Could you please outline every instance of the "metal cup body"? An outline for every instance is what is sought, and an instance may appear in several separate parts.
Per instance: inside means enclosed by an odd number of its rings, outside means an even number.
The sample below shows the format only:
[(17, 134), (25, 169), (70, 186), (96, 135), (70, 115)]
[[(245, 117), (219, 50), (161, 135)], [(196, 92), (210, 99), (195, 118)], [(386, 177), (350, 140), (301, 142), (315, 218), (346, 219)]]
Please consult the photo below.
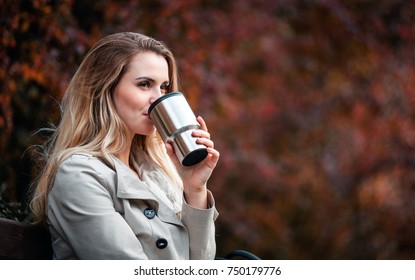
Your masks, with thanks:
[(163, 141), (172, 143), (177, 156), (182, 165), (187, 166), (191, 166), (196, 164), (203, 160), (207, 155), (207, 147), (196, 143), (196, 139), (191, 134), (192, 129), (199, 129), (200, 127), (193, 112), (183, 94), (178, 92), (174, 92), (165, 95), (157, 99), (150, 107), (148, 112), (155, 126)]

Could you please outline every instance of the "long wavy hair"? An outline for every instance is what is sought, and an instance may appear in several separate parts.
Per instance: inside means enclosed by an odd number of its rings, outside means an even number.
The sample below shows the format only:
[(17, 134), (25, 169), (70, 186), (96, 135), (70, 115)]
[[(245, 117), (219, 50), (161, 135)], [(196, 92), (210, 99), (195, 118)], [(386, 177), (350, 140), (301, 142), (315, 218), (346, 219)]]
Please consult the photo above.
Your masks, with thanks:
[[(87, 54), (68, 86), (61, 103), (61, 121), (43, 147), (41, 159), (44, 165), (34, 186), (32, 200), (30, 206), (35, 224), (45, 222), (46, 216), (47, 195), (52, 187), (57, 170), (63, 161), (75, 153), (84, 152), (98, 157), (114, 169), (110, 155), (121, 151), (127, 144), (127, 127), (116, 111), (112, 97), (115, 89), (123, 76), (126, 72), (133, 57), (137, 54), (143, 52), (153, 52), (164, 57), (168, 63), (169, 75), (169, 91), (179, 91), (177, 68), (174, 57), (171, 52), (162, 42), (138, 33), (125, 32), (110, 35), (97, 42)], [(131, 146), (130, 160), (137, 160), (137, 150), (141, 149), (148, 153), (153, 160), (165, 171), (175, 185), (180, 185), (180, 180), (174, 167), (163, 146), (163, 142), (156, 132), (149, 136), (136, 135)]]

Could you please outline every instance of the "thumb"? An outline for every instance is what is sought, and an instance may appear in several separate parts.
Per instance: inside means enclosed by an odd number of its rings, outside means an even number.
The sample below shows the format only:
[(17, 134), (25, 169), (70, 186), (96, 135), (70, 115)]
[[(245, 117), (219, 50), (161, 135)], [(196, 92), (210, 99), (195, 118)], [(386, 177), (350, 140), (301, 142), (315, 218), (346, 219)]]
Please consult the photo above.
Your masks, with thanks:
[(168, 142), (164, 144), (165, 145), (167, 153), (173, 162), (176, 167), (179, 167), (181, 165), (177, 157), (172, 144)]

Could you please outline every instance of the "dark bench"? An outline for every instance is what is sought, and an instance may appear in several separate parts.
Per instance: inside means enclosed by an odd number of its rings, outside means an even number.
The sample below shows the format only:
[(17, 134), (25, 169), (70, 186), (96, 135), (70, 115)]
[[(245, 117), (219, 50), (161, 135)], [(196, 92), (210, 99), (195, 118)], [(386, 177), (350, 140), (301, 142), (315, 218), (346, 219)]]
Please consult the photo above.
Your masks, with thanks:
[(15, 260), (43, 260), (52, 259), (52, 250), (50, 236), (48, 230), (44, 227), (39, 225), (35, 225), (25, 222), (20, 222), (2, 218), (0, 218), (0, 259)]

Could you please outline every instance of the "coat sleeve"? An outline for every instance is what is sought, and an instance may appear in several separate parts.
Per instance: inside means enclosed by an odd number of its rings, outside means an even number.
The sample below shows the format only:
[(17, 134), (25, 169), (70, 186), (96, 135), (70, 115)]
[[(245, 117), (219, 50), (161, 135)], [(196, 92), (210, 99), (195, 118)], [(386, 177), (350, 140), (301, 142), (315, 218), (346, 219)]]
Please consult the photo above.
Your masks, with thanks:
[[(76, 258), (83, 259), (147, 259), (140, 242), (122, 216), (116, 211), (112, 197), (115, 192), (101, 176), (99, 165), (90, 163), (91, 158), (77, 158), (73, 156), (62, 164), (56, 175), (54, 185), (48, 196), (48, 219), (51, 227), (66, 243), (67, 247), (71, 249)], [(59, 251), (55, 252), (59, 259)], [(110, 170), (107, 166), (106, 173)]]
[(212, 193), (208, 190), (208, 203), (211, 207), (208, 209), (197, 209), (187, 204), (185, 200), (183, 203), (182, 221), (187, 228), (189, 233), (190, 247), (190, 259), (210, 260), (215, 258), (216, 253), (215, 230), (215, 221), (218, 216), (218, 213), (215, 207), (215, 202)]

